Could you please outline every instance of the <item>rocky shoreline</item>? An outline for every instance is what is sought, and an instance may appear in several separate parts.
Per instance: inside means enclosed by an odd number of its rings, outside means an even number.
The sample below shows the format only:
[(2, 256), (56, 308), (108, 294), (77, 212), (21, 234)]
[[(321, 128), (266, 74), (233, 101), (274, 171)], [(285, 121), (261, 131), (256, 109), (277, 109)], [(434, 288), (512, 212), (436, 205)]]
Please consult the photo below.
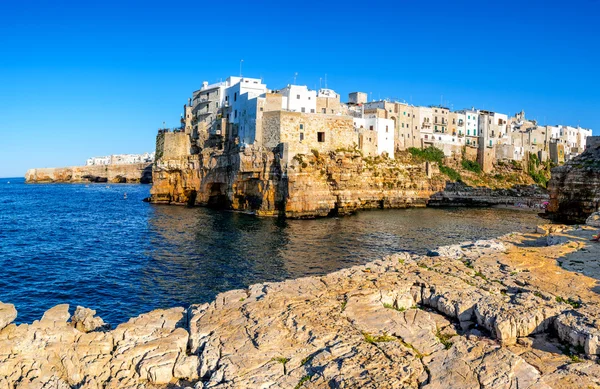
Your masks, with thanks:
[(0, 304), (0, 388), (325, 388), (577, 388), (600, 387), (600, 299), (598, 291), (600, 244), (589, 241), (593, 228), (553, 226), (541, 226), (536, 234), (510, 234), (494, 240), (467, 242), (430, 251), (426, 256), (398, 254), (323, 276), (254, 285), (244, 290), (234, 290), (218, 295), (212, 303), (154, 311), (139, 316), (110, 330), (94, 311), (79, 307), (72, 316), (66, 304), (48, 310), (40, 321), (19, 325), (11, 324), (18, 314), (11, 304)]
[(44, 168), (30, 169), (26, 172), (25, 177), (26, 183), (138, 183), (147, 184), (152, 183), (152, 163), (137, 163), (133, 164), (80, 166), (57, 168)]

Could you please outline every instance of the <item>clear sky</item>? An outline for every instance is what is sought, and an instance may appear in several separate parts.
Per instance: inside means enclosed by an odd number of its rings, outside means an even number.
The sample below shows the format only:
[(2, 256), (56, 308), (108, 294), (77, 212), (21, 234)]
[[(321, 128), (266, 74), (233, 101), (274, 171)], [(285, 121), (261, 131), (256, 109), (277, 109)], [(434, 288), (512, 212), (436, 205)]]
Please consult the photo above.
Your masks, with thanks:
[(417, 105), (444, 104), (456, 109), (474, 106), (509, 114), (525, 109), (526, 115), (544, 124), (566, 124), (591, 128), (600, 136), (600, 51), (600, 0), (548, 1), (363, 1), (359, 2), (303, 1), (299, 2), (237, 1), (32, 1), (0, 0), (0, 177), (22, 176), (28, 168), (80, 165), (89, 157), (120, 153), (138, 153), (154, 150), (155, 134), (164, 121), (169, 127), (177, 126), (184, 102), (204, 80), (211, 82), (237, 74), (243, 58), (243, 75), (263, 78), (269, 88), (279, 88), (292, 82), (297, 71), (297, 83), (319, 88), (319, 79), (327, 77), (327, 84), (345, 98), (350, 91), (365, 91), (375, 98), (397, 98)]

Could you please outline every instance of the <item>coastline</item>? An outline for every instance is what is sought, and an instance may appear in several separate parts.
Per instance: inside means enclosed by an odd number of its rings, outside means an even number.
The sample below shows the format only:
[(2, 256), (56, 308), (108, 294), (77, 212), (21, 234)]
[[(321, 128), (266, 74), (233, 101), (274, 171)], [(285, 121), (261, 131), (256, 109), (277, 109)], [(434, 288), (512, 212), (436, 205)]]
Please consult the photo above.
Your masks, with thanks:
[(57, 168), (47, 168), (29, 169), (25, 175), (25, 182), (30, 184), (47, 183), (137, 183), (148, 184), (152, 183), (152, 163), (134, 163), (136, 164), (108, 165), (78, 166)]
[(539, 234), (509, 234), (494, 240), (462, 243), (433, 250), (426, 256), (398, 254), (319, 277), (308, 277), (276, 283), (265, 283), (219, 294), (212, 303), (149, 312), (107, 331), (91, 311), (80, 310), (71, 323), (67, 305), (51, 308), (38, 323), (10, 325), (16, 314), (9, 304), (0, 305), (0, 341), (0, 386), (47, 383), (84, 387), (177, 387), (222, 388), (354, 386), (442, 388), (452, 379), (456, 387), (508, 387), (518, 381), (519, 387), (586, 387), (600, 384), (600, 366), (595, 361), (600, 351), (598, 280), (600, 276), (595, 260), (600, 257), (600, 245), (587, 241), (594, 229), (550, 225), (538, 228)]

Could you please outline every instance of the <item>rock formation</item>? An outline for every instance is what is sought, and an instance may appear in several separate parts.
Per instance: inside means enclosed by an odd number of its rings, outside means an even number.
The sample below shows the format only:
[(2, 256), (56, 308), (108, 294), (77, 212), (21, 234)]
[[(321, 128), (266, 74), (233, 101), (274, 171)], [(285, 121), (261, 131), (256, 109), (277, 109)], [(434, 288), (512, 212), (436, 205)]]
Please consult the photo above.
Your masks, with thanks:
[(136, 164), (110, 165), (99, 165), (58, 168), (49, 168), (31, 169), (26, 172), (25, 179), (27, 183), (70, 183), (93, 182), (128, 183), (142, 183), (146, 184), (152, 182), (152, 164), (146, 163), (140, 163)]
[(552, 169), (552, 175), (548, 185), (550, 196), (550, 202), (547, 212), (548, 216), (554, 220), (572, 223), (584, 223), (587, 217), (600, 209), (600, 144), (595, 144), (579, 156), (563, 165)]
[[(540, 226), (541, 235), (512, 234), (496, 240), (468, 242), (433, 250), (426, 256), (399, 254), (320, 277), (309, 277), (277, 283), (264, 283), (220, 294), (210, 303), (150, 312), (110, 330), (80, 323), (102, 322), (89, 311), (79, 307), (69, 323), (68, 305), (60, 305), (46, 312), (40, 321), (22, 325), (8, 324), (16, 314), (12, 306), (0, 304), (0, 370), (0, 388), (141, 388), (145, 387), (196, 388), (357, 388), (584, 388), (600, 386), (600, 365), (596, 362), (600, 353), (600, 299), (595, 291), (597, 280), (557, 266), (575, 254), (597, 259), (600, 247), (586, 240), (591, 230)], [(546, 236), (560, 237), (560, 245), (546, 246)]]
[(289, 164), (284, 164), (283, 149), (276, 152), (260, 148), (248, 147), (241, 151), (225, 151), (205, 148), (200, 154), (175, 158), (161, 158), (156, 163), (153, 176), (152, 202), (159, 203), (213, 205), (265, 216), (283, 215), (289, 217), (303, 217), (326, 216), (332, 213), (346, 214), (363, 208), (401, 208), (413, 206), (424, 206), (431, 194), (443, 188), (444, 181), (441, 177), (433, 180), (428, 178), (426, 164), (417, 164), (383, 158), (369, 159), (354, 151), (341, 151), (320, 155), (316, 152), (309, 155), (297, 154)]

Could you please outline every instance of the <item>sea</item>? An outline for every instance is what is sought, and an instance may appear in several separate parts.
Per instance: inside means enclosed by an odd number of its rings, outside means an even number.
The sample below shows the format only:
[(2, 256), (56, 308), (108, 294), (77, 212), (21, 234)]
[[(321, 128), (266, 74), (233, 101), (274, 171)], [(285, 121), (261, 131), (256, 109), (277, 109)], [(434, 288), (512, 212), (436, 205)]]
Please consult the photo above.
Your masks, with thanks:
[(431, 208), (363, 211), (351, 216), (305, 220), (263, 218), (236, 212), (152, 204), (142, 201), (149, 196), (150, 185), (108, 184), (26, 184), (22, 178), (2, 178), (0, 185), (0, 301), (15, 304), (18, 311), (17, 323), (30, 323), (41, 318), (46, 310), (58, 304), (68, 303), (72, 312), (79, 305), (94, 309), (107, 322), (114, 326), (149, 310), (209, 302), (220, 292), (246, 287), (255, 283), (277, 281), (312, 275), (321, 275), (399, 252), (426, 253), (428, 249), (464, 241), (496, 237), (514, 231), (530, 231), (541, 221), (534, 212), (488, 208)]

